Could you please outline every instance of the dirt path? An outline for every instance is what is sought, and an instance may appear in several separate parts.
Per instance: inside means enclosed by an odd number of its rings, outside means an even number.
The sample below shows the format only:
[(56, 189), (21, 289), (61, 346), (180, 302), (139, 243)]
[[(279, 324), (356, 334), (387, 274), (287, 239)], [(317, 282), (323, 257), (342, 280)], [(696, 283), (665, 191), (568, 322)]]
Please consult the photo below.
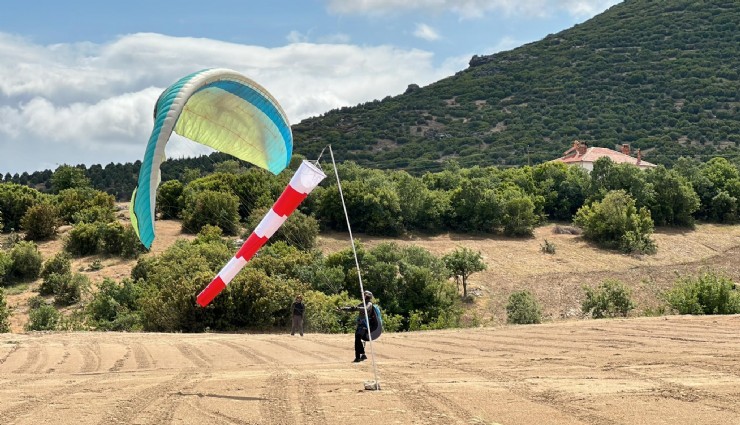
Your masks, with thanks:
[(351, 335), (306, 334), (303, 338), (286, 335), (61, 333), (0, 334), (0, 416), (3, 424), (48, 424), (73, 425), (96, 424), (366, 424), (368, 415), (385, 424), (740, 424), (740, 315), (705, 317), (672, 316), (653, 318), (569, 321), (535, 326), (510, 326), (384, 335), (374, 346), (382, 391), (364, 391), (363, 381), (374, 379), (370, 362), (352, 364)]

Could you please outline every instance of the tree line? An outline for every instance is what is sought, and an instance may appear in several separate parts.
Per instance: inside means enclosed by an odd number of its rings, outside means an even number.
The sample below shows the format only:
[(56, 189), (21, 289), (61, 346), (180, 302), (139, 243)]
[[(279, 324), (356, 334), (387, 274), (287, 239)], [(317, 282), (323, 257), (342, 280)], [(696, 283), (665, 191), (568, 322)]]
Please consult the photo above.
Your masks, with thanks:
[[(332, 313), (334, 307), (352, 300), (357, 278), (351, 250), (324, 256), (313, 248), (321, 230), (347, 230), (336, 181), (327, 178), (285, 223), (221, 300), (201, 311), (191, 300), (231, 256), (239, 239), (248, 235), (286, 185), (301, 158), (296, 158), (288, 171), (275, 176), (232, 160), (217, 164), (212, 173), (198, 178), (190, 170), (182, 170), (193, 179), (163, 181), (156, 200), (160, 219), (180, 218), (184, 232), (198, 234), (194, 242), (180, 241), (161, 255), (140, 257), (131, 277), (121, 282), (106, 282), (91, 298), (83, 317), (100, 328), (193, 331), (250, 327), (280, 327), (287, 321), (286, 309), (297, 292), (316, 307), (308, 317), (309, 329), (338, 333), (351, 327), (349, 320)], [(536, 225), (551, 220), (577, 225), (585, 237), (608, 249), (650, 254), (656, 250), (650, 237), (655, 225), (691, 228), (697, 220), (737, 224), (740, 193), (740, 168), (720, 156), (705, 163), (680, 158), (674, 166), (643, 170), (627, 164), (616, 164), (605, 158), (596, 162), (592, 172), (557, 162), (513, 168), (479, 167), (463, 168), (451, 161), (444, 170), (415, 177), (406, 172), (368, 169), (353, 163), (340, 164), (337, 170), (354, 232), (395, 237), (407, 232), (454, 232), (530, 237)], [(112, 195), (95, 189), (80, 167), (60, 166), (50, 178), (50, 194), (16, 183), (0, 183), (0, 224), (5, 233), (28, 241), (15, 240), (12, 250), (0, 252), (0, 277), (5, 283), (42, 277), (41, 295), (52, 295), (62, 306), (79, 302), (89, 284), (84, 276), (69, 269), (69, 257), (98, 254), (136, 258), (143, 250)], [(385, 244), (369, 249), (359, 246), (364, 281), (382, 302), (389, 329), (402, 330), (460, 326), (467, 276), (485, 268), (479, 254), (462, 247), (439, 259), (422, 249)], [(53, 238), (61, 224), (71, 225), (63, 240), (64, 252), (43, 264), (33, 242)], [(463, 298), (459, 297), (454, 282), (463, 283)], [(45, 318), (54, 315), (47, 308)]]

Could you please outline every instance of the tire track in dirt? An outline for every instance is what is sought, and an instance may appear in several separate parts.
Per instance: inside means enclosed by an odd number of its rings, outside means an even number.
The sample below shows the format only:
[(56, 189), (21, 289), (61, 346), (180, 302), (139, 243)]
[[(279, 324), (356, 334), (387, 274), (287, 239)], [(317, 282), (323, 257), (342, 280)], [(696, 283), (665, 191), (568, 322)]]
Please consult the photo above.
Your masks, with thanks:
[[(264, 424), (287, 425), (296, 424), (290, 408), (288, 389), (291, 376), (279, 360), (267, 354), (259, 352), (235, 342), (229, 341), (215, 340), (217, 344), (230, 348), (254, 363), (260, 365), (265, 365), (270, 375), (266, 378), (265, 387), (260, 396), (259, 410)], [(205, 412), (229, 423), (247, 423), (209, 409), (201, 408)]]
[(127, 345), (126, 350), (124, 354), (120, 359), (116, 360), (112, 366), (108, 369), (108, 372), (114, 373), (119, 371), (123, 366), (128, 358), (130, 358), (132, 352), (132, 348), (131, 347)]
[(133, 349), (134, 356), (137, 366), (137, 370), (148, 369), (154, 365), (156, 368), (156, 361), (151, 355), (147, 349), (142, 344), (137, 342), (132, 345)]
[(45, 346), (44, 348), (42, 345), (40, 352), (38, 364), (34, 369), (32, 373), (37, 374), (43, 373), (49, 362), (49, 355), (48, 351)]
[(27, 346), (27, 352), (25, 361), (19, 367), (15, 369), (13, 373), (20, 374), (27, 373), (31, 372), (31, 368), (36, 364), (38, 360), (41, 355), (42, 350), (40, 344), (32, 344)]
[(218, 411), (212, 411), (203, 407), (198, 398), (194, 401), (186, 401), (185, 403), (204, 416), (208, 418), (208, 424), (244, 425), (261, 425), (261, 422), (250, 422), (224, 414)]
[(311, 350), (301, 349), (299, 348), (284, 342), (280, 342), (272, 340), (268, 340), (267, 342), (278, 346), (289, 351), (296, 353), (300, 355), (307, 356), (312, 358), (318, 361), (323, 363), (331, 359), (324, 355)]
[(461, 405), (432, 389), (422, 382), (414, 379), (413, 375), (397, 371), (386, 371), (384, 375), (387, 383), (399, 392), (400, 399), (409, 409), (415, 418), (424, 418), (426, 423), (446, 425), (452, 423), (473, 423), (478, 419)]
[(318, 379), (315, 374), (308, 372), (304, 372), (293, 378), (298, 382), (298, 389), (300, 397), (300, 404), (302, 415), (302, 424), (326, 424), (327, 420), (319, 397), (316, 392), (316, 383)]
[(88, 345), (84, 345), (80, 346), (79, 350), (83, 358), (83, 363), (79, 372), (80, 373), (89, 373), (94, 372), (99, 370), (101, 363), (100, 348), (96, 341), (91, 349)]
[[(12, 371), (13, 374), (18, 375), (28, 373), (41, 356), (41, 349), (40, 345), (33, 345), (26, 354), (26, 358), (22, 364)], [(18, 387), (17, 386), (39, 381), (45, 377), (36, 373), (32, 375), (20, 378), (18, 380), (10, 379), (7, 381), (0, 384), (0, 388), (12, 386)], [(20, 354), (24, 351), (21, 347), (21, 344), (15, 344), (13, 347), (1, 361), (0, 365), (6, 361), (12, 354), (16, 353)]]
[(292, 413), (288, 395), (288, 389), (291, 379), (291, 375), (284, 369), (273, 365), (271, 375), (267, 379), (266, 386), (261, 396), (262, 400), (259, 407), (262, 417), (267, 425), (292, 425), (296, 423)]
[(622, 425), (609, 418), (590, 412), (587, 408), (576, 405), (577, 398), (559, 391), (535, 391), (531, 385), (514, 376), (503, 372), (488, 370), (468, 365), (461, 365), (449, 360), (433, 360), (433, 362), (442, 366), (470, 374), (499, 384), (508, 391), (517, 396), (539, 405), (545, 405), (589, 425)]
[[(668, 398), (684, 402), (692, 402), (702, 404), (721, 411), (728, 411), (740, 414), (740, 408), (733, 408), (727, 406), (740, 406), (740, 397), (725, 396), (720, 394), (707, 392), (700, 389), (669, 381), (641, 372), (631, 369), (635, 365), (629, 365), (624, 368), (620, 367), (612, 369), (617, 371), (622, 374), (644, 381), (656, 384), (658, 388), (649, 392), (664, 398)], [(673, 364), (677, 367), (683, 366), (683, 364)], [(719, 403), (709, 402), (715, 401)]]
[[(109, 410), (98, 423), (100, 425), (142, 423), (138, 419), (146, 409), (177, 390), (185, 389), (186, 386), (193, 381), (196, 375), (194, 368), (189, 368), (180, 371), (175, 375), (165, 381), (147, 388), (138, 392), (131, 397), (118, 402), (115, 407)], [(155, 421), (154, 423), (170, 423), (166, 421), (156, 422), (162, 415), (153, 419), (151, 415), (144, 418)], [(164, 409), (171, 411), (175, 409)]]
[(395, 341), (384, 341), (385, 345), (393, 346), (404, 349), (414, 349), (420, 351), (428, 351), (441, 354), (460, 356), (470, 356), (470, 352), (463, 352), (453, 351), (435, 348), (430, 347), (429, 342), (427, 345), (415, 344), (408, 344), (400, 343), (394, 340)]
[[(343, 352), (347, 351), (347, 357), (354, 356), (353, 345), (349, 344), (345, 345), (341, 345), (322, 341), (320, 342), (313, 342), (316, 344), (320, 344), (321, 346), (334, 348), (342, 351)], [(331, 359), (337, 361), (344, 361), (343, 358), (333, 355), (331, 355)], [(384, 356), (383, 357), (387, 359), (397, 359), (394, 357)], [(351, 337), (354, 338), (354, 336)]]
[[(4, 424), (9, 424), (16, 419), (35, 411), (41, 410), (54, 403), (58, 400), (63, 400), (72, 395), (79, 392), (84, 392), (88, 384), (97, 383), (103, 379), (101, 375), (96, 377), (66, 385), (61, 388), (54, 389), (45, 394), (31, 396), (31, 399), (18, 404), (8, 409), (0, 411), (0, 418), (2, 418)], [(22, 383), (26, 384), (30, 381), (25, 379)]]
[[(160, 425), (171, 422), (182, 394), (191, 392), (201, 382), (210, 378), (212, 363), (211, 359), (198, 348), (188, 343), (179, 343), (174, 346), (194, 367), (184, 369), (168, 380), (164, 382), (136, 393), (133, 397), (120, 401), (110, 413), (101, 419), (98, 425), (117, 424), (140, 423)], [(133, 353), (138, 353), (139, 359), (136, 364), (149, 364), (145, 347), (139, 345)], [(156, 407), (156, 411), (146, 412), (149, 407)], [(132, 350), (128, 349), (124, 357), (130, 356)], [(205, 374), (197, 372), (205, 369)]]
[[(343, 345), (322, 341), (313, 341), (309, 340), (308, 342), (313, 344), (318, 345), (322, 348), (331, 347), (343, 352), (347, 352), (347, 357), (342, 357), (332, 354), (323, 354), (331, 360), (342, 362), (346, 361), (346, 358), (350, 358), (350, 356), (354, 356), (353, 340), (355, 335), (349, 334), (350, 339), (348, 344)], [(398, 360), (398, 357), (388, 355), (384, 353), (380, 354), (383, 345), (374, 341), (375, 351), (376, 357), (386, 360)], [(366, 346), (366, 350), (370, 352), (369, 346)]]
[(176, 393), (174, 390), (170, 391), (162, 397), (162, 401), (159, 405), (154, 413), (144, 417), (144, 424), (151, 425), (155, 425), (168, 424), (173, 422), (173, 416), (181, 402), (183, 395), (192, 393), (197, 385), (204, 381), (206, 381), (212, 377), (211, 372), (203, 374), (199, 374), (187, 381)]
[(288, 390), (292, 375), (286, 368), (285, 365), (276, 358), (264, 353), (255, 351), (251, 349), (235, 343), (229, 343), (225, 346), (229, 346), (241, 353), (246, 353), (251, 358), (258, 360), (268, 368), (270, 375), (267, 377), (265, 387), (261, 394), (259, 409), (265, 424), (274, 425), (292, 425), (296, 423), (292, 413), (289, 398)]
[[(535, 403), (546, 405), (591, 425), (612, 425), (617, 423), (610, 419), (596, 415), (572, 406), (574, 400), (569, 399), (564, 393), (554, 392), (535, 392), (530, 385), (520, 382), (518, 378), (507, 374), (468, 367), (463, 367), (450, 360), (436, 360), (443, 366), (497, 382), (503, 383), (506, 390), (520, 397)], [(411, 345), (402, 343), (385, 341), (386, 344), (398, 346), (407, 349), (423, 350), (443, 354), (459, 356), (464, 359), (470, 357), (470, 346), (462, 346), (467, 352), (461, 352), (438, 349), (434, 346), (441, 344), (448, 346), (445, 342), (427, 341), (422, 344)], [(496, 358), (493, 356), (486, 356), (476, 353), (475, 357)], [(522, 352), (533, 353), (529, 351), (522, 350)], [(478, 342), (481, 340), (472, 340)]]
[(45, 373), (50, 374), (56, 371), (57, 368), (60, 367), (67, 361), (71, 354), (68, 347), (68, 343), (66, 341), (62, 343), (63, 345), (63, 353), (60, 359), (56, 362), (54, 366), (51, 367), (46, 370)]
[[(195, 387), (202, 382), (211, 378), (212, 375), (210, 371), (214, 365), (212, 359), (208, 356), (195, 345), (188, 343), (180, 343), (174, 345), (187, 360), (193, 364), (195, 368), (186, 369), (183, 379), (175, 380), (171, 386), (163, 389), (159, 396), (159, 401), (156, 405), (156, 410), (143, 416), (138, 416), (140, 423), (156, 425), (171, 423), (176, 410), (181, 401), (181, 397), (185, 394), (192, 393)], [(154, 402), (148, 405), (155, 406)], [(182, 371), (179, 375), (183, 375)]]
[(225, 346), (235, 351), (239, 354), (245, 357), (251, 361), (256, 364), (264, 364), (267, 362), (259, 356), (252, 350), (241, 346), (235, 343), (228, 341), (224, 341), (216, 340), (215, 342), (220, 345)]
[(7, 360), (13, 354), (19, 349), (20, 345), (19, 343), (14, 343), (12, 348), (6, 354), (6, 355), (1, 358), (0, 359), (0, 366), (4, 364)]
[[(316, 384), (318, 380), (317, 376), (310, 372), (302, 372), (292, 367), (288, 367), (287, 378), (294, 382), (298, 382), (297, 388), (302, 416), (302, 422), (305, 424), (326, 423), (326, 419), (320, 399), (316, 392)], [(276, 345), (286, 350), (302, 355), (307, 355), (317, 360), (323, 364), (328, 360), (337, 360), (333, 356), (329, 357), (324, 354), (311, 350), (304, 349), (281, 341), (267, 340), (266, 342)], [(278, 362), (277, 365), (284, 366), (283, 364)], [(285, 408), (290, 408), (289, 403)], [(287, 392), (285, 395), (287, 402)]]
[[(563, 353), (583, 352), (592, 349), (595, 345), (606, 342), (602, 340), (594, 341), (569, 341), (569, 338), (564, 336), (562, 339), (542, 337), (530, 338), (537, 343), (523, 341), (516, 336), (502, 335), (497, 335), (489, 339), (479, 338), (478, 339), (461, 337), (454, 337), (455, 340), (468, 342), (470, 344), (457, 344), (468, 349), (475, 348), (479, 349), (483, 352), (489, 352), (494, 349), (500, 352), (505, 352), (518, 353), (532, 355), (540, 355), (539, 351), (544, 350), (549, 356), (553, 350)], [(627, 349), (632, 348), (636, 345), (631, 341), (623, 341), (616, 340), (610, 341), (619, 344), (624, 342), (625, 346), (613, 346), (610, 348), (621, 349)], [(542, 341), (563, 342), (563, 344), (546, 344)], [(447, 340), (453, 337), (443, 337), (436, 340)], [(480, 348), (481, 344), (482, 344), (489, 349)]]
[(200, 369), (209, 369), (212, 365), (212, 360), (199, 349), (193, 345), (188, 343), (180, 343), (174, 345), (181, 353), (187, 359), (196, 367)]

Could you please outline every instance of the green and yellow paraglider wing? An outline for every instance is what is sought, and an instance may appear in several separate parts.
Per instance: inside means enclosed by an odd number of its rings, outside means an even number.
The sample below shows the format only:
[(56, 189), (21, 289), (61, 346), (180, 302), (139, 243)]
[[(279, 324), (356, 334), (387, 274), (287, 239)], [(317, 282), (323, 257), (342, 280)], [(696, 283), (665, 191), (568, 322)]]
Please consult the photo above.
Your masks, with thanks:
[(157, 101), (154, 114), (154, 127), (148, 142), (141, 167), (137, 186), (132, 196), (130, 207), (132, 224), (143, 245), (149, 249), (154, 239), (154, 220), (156, 193), (159, 182), (159, 168), (164, 159), (165, 147), (173, 131), (181, 136), (231, 155), (277, 174), (287, 167), (291, 159), (293, 143), (291, 130), (286, 115), (276, 100), (262, 87), (250, 79), (234, 71), (225, 69), (206, 69), (182, 78), (163, 92)]

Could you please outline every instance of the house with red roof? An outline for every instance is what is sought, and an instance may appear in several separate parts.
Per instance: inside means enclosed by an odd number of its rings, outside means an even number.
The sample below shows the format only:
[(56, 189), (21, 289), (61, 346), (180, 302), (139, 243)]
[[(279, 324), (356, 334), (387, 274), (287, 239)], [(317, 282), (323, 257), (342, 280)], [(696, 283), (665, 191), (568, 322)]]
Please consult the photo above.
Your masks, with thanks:
[(626, 143), (622, 145), (621, 151), (616, 151), (611, 149), (598, 147), (588, 147), (586, 143), (576, 140), (571, 148), (564, 153), (562, 157), (555, 160), (571, 165), (577, 165), (585, 169), (589, 172), (593, 170), (593, 165), (596, 160), (603, 157), (608, 157), (615, 163), (628, 163), (636, 166), (642, 169), (654, 168), (657, 165), (642, 160), (640, 149), (636, 150), (636, 157), (631, 156), (631, 152), (630, 145)]

